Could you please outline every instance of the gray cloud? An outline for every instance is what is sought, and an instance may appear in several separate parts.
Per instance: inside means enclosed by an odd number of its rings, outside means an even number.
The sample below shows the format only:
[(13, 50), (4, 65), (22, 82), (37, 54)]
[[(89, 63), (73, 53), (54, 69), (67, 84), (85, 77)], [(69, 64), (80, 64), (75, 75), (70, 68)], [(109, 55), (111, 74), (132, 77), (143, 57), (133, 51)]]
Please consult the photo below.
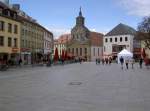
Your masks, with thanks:
[(128, 14), (132, 15), (141, 16), (141, 17), (145, 16), (149, 16), (150, 14), (150, 0), (116, 0), (119, 4), (121, 7), (125, 8), (128, 12)]

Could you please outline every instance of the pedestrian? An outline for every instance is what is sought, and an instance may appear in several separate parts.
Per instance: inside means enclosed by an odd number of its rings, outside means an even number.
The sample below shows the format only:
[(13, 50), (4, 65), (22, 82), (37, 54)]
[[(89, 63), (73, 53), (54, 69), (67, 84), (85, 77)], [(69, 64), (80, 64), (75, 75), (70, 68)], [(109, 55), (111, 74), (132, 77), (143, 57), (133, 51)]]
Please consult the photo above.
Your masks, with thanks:
[(102, 61), (102, 65), (104, 65), (104, 61), (105, 62), (103, 57)]
[(101, 62), (99, 57), (98, 62), (99, 66), (100, 65), (100, 61)]
[(82, 59), (80, 57), (79, 59), (79, 63), (81, 64), (82, 63)]
[(112, 61), (111, 56), (108, 61), (109, 61), (109, 65), (111, 65)]
[(96, 60), (96, 66), (98, 62), (98, 61), (97, 57)]
[(124, 59), (122, 56), (120, 57), (121, 69), (123, 69)]
[(142, 69), (143, 59), (141, 57), (139, 61), (140, 69)]
[(128, 69), (129, 61), (129, 59), (127, 59), (125, 60), (126, 68), (127, 69)]
[(108, 58), (105, 59), (106, 65), (108, 64)]
[(19, 62), (19, 66), (21, 66), (22, 60), (20, 57)]
[(133, 57), (130, 61), (132, 68), (133, 69), (134, 69), (134, 65), (135, 61)]

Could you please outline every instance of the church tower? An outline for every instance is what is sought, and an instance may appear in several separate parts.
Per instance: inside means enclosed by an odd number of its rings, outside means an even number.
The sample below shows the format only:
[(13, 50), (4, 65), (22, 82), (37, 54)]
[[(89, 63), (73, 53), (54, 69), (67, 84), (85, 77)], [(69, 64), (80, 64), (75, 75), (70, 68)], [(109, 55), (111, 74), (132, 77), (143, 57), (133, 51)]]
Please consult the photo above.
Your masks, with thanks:
[(76, 18), (76, 25), (79, 26), (84, 26), (84, 19), (85, 19), (82, 15), (82, 11), (80, 6), (79, 16)]
[(89, 32), (91, 32), (87, 29), (89, 28), (86, 28), (85, 23), (85, 18), (83, 17), (81, 7), (80, 8), (80, 9), (78, 17), (76, 17), (76, 24), (71, 31), (71, 34), (72, 38), (81, 42), (85, 42), (89, 37)]

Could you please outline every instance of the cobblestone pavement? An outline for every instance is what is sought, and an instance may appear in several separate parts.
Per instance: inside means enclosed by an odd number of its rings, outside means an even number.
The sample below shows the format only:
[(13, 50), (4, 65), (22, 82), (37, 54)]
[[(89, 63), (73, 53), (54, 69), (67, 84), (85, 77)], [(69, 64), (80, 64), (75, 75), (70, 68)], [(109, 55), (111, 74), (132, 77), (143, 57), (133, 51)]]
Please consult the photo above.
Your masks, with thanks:
[(0, 72), (0, 111), (150, 111), (150, 68), (149, 70), (144, 67), (143, 69), (139, 69), (138, 64), (136, 64), (135, 69), (121, 70), (120, 66), (116, 64), (113, 64), (110, 66), (95, 65), (95, 63), (85, 63), (81, 64), (72, 64), (63, 66), (47, 67), (38, 67), (14, 68), (9, 70), (5, 72)]

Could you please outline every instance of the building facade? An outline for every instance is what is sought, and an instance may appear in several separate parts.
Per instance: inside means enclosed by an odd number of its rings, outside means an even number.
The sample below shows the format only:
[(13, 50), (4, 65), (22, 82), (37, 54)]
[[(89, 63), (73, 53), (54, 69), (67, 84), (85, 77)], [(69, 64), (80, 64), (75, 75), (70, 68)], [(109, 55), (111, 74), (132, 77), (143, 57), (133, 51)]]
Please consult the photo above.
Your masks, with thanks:
[(145, 49), (146, 58), (149, 58), (150, 60), (150, 49), (145, 46), (145, 40), (148, 40), (146, 39), (144, 40), (141, 40), (141, 53), (143, 49), (144, 51)]
[(49, 31), (45, 29), (44, 32), (44, 59), (48, 60), (49, 59), (51, 58), (53, 52), (54, 44), (53, 34)]
[(106, 57), (110, 56), (114, 58), (114, 60), (117, 56), (117, 55), (121, 50), (126, 49), (131, 52), (133, 52), (133, 43), (136, 32), (134, 29), (126, 25), (121, 23), (121, 24), (118, 25), (105, 35), (103, 41), (104, 42), (103, 53), (104, 55), (102, 56)]
[(43, 59), (47, 59), (48, 56), (50, 56), (49, 54), (53, 53), (52, 52), (53, 46), (53, 34), (45, 28), (38, 23), (37, 22), (36, 20), (29, 16), (24, 12), (21, 9), (20, 11), (20, 6), (19, 4), (15, 4), (11, 7), (15, 10), (16, 10), (19, 16), (19, 18), (21, 22), (21, 42), (20, 40), (21, 46), (21, 57), (24, 64), (30, 64), (37, 63), (43, 60)]
[(15, 11), (11, 9), (6, 5), (1, 2), (0, 3), (0, 61), (10, 62), (10, 60), (12, 64), (17, 64), (18, 60), (19, 62), (20, 54), (20, 21), (18, 19), (17, 11), (16, 13)]
[(67, 45), (68, 43), (71, 39), (71, 34), (64, 34), (59, 37), (59, 38), (55, 40), (54, 45), (54, 54), (57, 47), (58, 51), (58, 54), (60, 58), (62, 54), (62, 51), (67, 51)]
[(42, 26), (41, 26), (37, 23), (30, 21), (30, 20), (20, 16), (20, 20), (22, 21), (21, 24), (21, 57), (22, 59), (24, 64), (27, 64), (36, 63), (42, 60), (43, 59), (44, 51), (44, 30)]
[(92, 61), (96, 59), (96, 58), (100, 58), (102, 55), (103, 36), (103, 34), (94, 32), (91, 32), (85, 25), (85, 19), (82, 15), (82, 12), (80, 8), (79, 16), (76, 19), (76, 24), (71, 31), (71, 39), (67, 45), (68, 51), (68, 53), (75, 57), (76, 58), (80, 58), (84, 59), (88, 61)]

